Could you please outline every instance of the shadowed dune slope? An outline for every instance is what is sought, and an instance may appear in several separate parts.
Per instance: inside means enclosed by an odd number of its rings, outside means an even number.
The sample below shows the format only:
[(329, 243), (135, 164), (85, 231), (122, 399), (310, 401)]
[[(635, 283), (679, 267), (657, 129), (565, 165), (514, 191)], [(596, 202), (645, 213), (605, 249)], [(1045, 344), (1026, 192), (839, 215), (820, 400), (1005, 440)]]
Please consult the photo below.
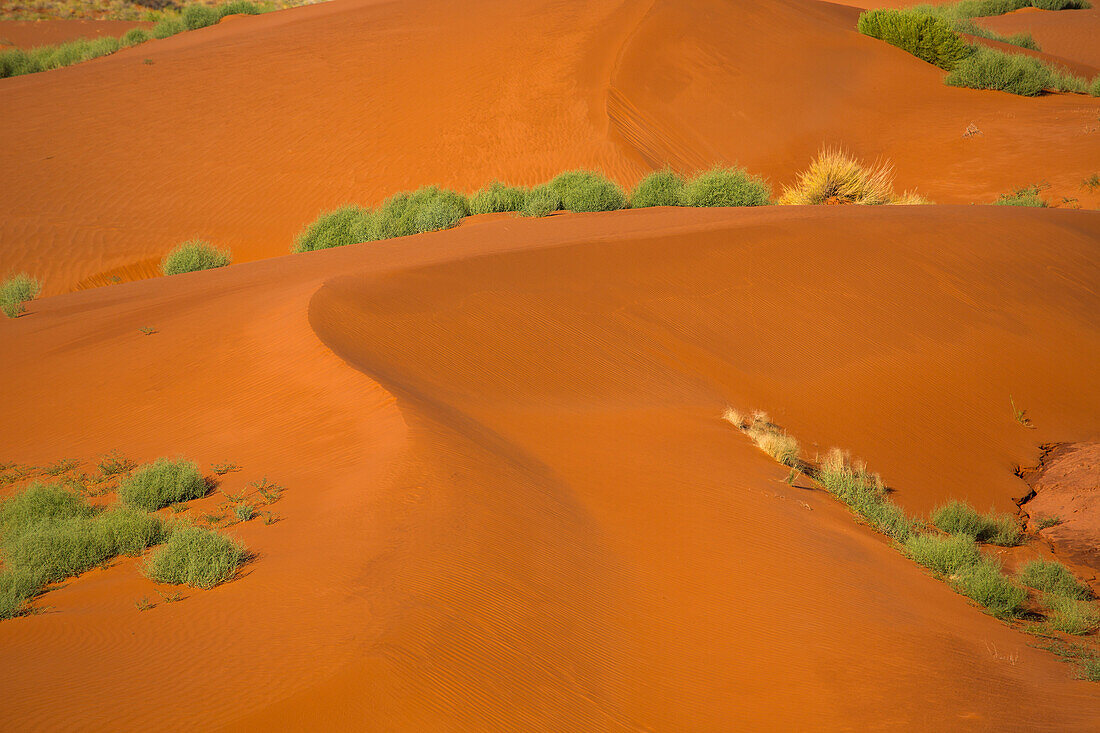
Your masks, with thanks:
[[(1096, 289), (1100, 217), (1086, 212), (944, 208), (866, 209), (823, 207), (746, 210), (650, 210), (488, 222), (479, 226), (54, 297), (32, 303), (29, 315), (0, 325), (15, 358), (0, 361), (0, 380), (20, 387), (0, 404), (8, 460), (41, 461), (118, 447), (142, 459), (179, 452), (275, 476), (290, 487), (277, 525), (242, 524), (239, 532), (261, 556), (238, 581), (141, 614), (132, 605), (149, 587), (129, 563), (96, 571), (41, 599), (55, 611), (0, 624), (2, 728), (49, 729), (80, 718), (136, 729), (168, 720), (179, 726), (234, 729), (497, 730), (962, 729), (1087, 730), (1100, 714), (1094, 686), (906, 561), (819, 492), (782, 484), (783, 472), (718, 417), (725, 404), (765, 408), (806, 442), (844, 446), (873, 462), (913, 511), (951, 495), (1005, 508), (1021, 489), (1011, 464), (1034, 459), (1039, 441), (1096, 439), (1100, 398), (1088, 371), (1100, 355)], [(1038, 429), (1026, 432), (1010, 418), (1008, 393), (1029, 409)]]
[[(528, 185), (573, 167), (597, 167), (628, 186), (650, 168), (668, 164), (685, 170), (737, 161), (778, 183), (789, 182), (823, 144), (844, 145), (865, 158), (889, 157), (897, 165), (899, 181), (941, 203), (988, 202), (1002, 191), (1043, 179), (1094, 207), (1098, 198), (1076, 193), (1081, 180), (1092, 171), (1100, 100), (1066, 95), (1035, 99), (944, 87), (940, 70), (854, 30), (858, 9), (809, 0), (732, 3), (715, 0), (598, 0), (588, 3), (418, 0), (400, 3), (336, 1), (243, 19), (147, 44), (75, 67), (0, 81), (0, 138), (18, 142), (0, 149), (6, 212), (0, 227), (0, 272), (27, 269), (44, 278), (49, 294), (145, 276), (159, 257), (184, 238), (203, 237), (232, 248), (240, 262), (284, 253), (298, 230), (320, 211), (350, 201), (372, 204), (397, 191), (432, 183), (469, 191), (498, 178)], [(971, 122), (982, 130), (982, 136), (962, 137)]]

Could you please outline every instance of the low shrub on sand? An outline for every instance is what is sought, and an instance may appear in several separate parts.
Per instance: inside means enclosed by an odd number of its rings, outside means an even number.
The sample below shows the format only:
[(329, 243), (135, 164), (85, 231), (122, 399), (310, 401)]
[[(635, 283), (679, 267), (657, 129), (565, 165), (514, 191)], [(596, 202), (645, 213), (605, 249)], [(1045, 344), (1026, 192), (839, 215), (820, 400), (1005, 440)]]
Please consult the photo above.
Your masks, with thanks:
[(1012, 618), (1019, 615), (1021, 606), (1027, 598), (1027, 592), (1003, 574), (999, 562), (989, 558), (983, 558), (979, 561), (961, 566), (950, 582), (959, 592), (975, 601), (997, 618)]
[(950, 71), (971, 54), (972, 49), (955, 31), (949, 22), (931, 13), (918, 10), (901, 10), (879, 9), (865, 12), (858, 17), (857, 28), (860, 33), (886, 42), (905, 50), (923, 60)]
[(41, 282), (26, 273), (20, 273), (4, 281), (0, 288), (0, 308), (8, 318), (14, 318), (25, 312), (25, 303), (37, 298), (41, 290)]
[(913, 534), (903, 544), (903, 548), (910, 558), (941, 576), (952, 576), (965, 567), (977, 564), (981, 559), (981, 553), (973, 539), (965, 535), (945, 536), (930, 534)]
[(679, 202), (684, 206), (709, 207), (760, 206), (770, 204), (771, 190), (767, 183), (761, 178), (749, 175), (743, 168), (716, 168), (703, 172), (684, 184)]
[(562, 205), (561, 198), (557, 192), (547, 184), (542, 184), (529, 190), (526, 195), (521, 213), (526, 216), (533, 217), (543, 217), (561, 209)]
[(35, 482), (22, 492), (0, 503), (0, 533), (5, 541), (18, 536), (40, 522), (90, 516), (92, 511), (77, 494), (66, 490), (55, 484), (43, 484)]
[(245, 547), (238, 541), (214, 531), (192, 526), (188, 526), (176, 530), (163, 546), (154, 551), (147, 560), (145, 570), (148, 576), (156, 582), (170, 584), (184, 584), (200, 588), (210, 588), (232, 578), (245, 557)]
[(173, 16), (169, 16), (158, 21), (151, 30), (151, 35), (157, 39), (162, 39), (184, 32), (187, 28), (179, 17)]
[(457, 225), (469, 212), (468, 202), (461, 194), (434, 186), (427, 186), (412, 192), (402, 192), (388, 198), (373, 214), (375, 230), (378, 240), (451, 228)]
[(631, 192), (629, 203), (632, 208), (641, 208), (661, 206), (679, 206), (684, 182), (681, 176), (667, 168), (663, 170), (653, 172), (644, 177)]
[(800, 448), (798, 441), (770, 421), (767, 414), (760, 411), (754, 412), (750, 419), (744, 419), (732, 410), (727, 410), (725, 418), (736, 425), (748, 435), (758, 447), (779, 463), (793, 467), (799, 464)]
[(296, 253), (330, 248), (370, 241), (377, 239), (376, 228), (370, 210), (354, 205), (347, 205), (321, 215), (300, 232), (291, 250)]
[(1018, 578), (1021, 583), (1049, 595), (1079, 600), (1087, 599), (1092, 595), (1089, 587), (1079, 582), (1062, 563), (1055, 561), (1048, 561), (1037, 559), (1024, 564), (1018, 571)]
[(935, 508), (932, 514), (932, 523), (941, 530), (950, 534), (966, 535), (978, 541), (1003, 546), (1014, 546), (1020, 543), (1022, 532), (1017, 521), (1011, 515), (990, 513), (982, 515), (967, 503), (953, 500)]
[(60, 68), (114, 53), (122, 47), (118, 39), (110, 36), (93, 39), (79, 39), (58, 45), (41, 46), (29, 49), (7, 49), (0, 52), (0, 78), (15, 76)]
[(473, 194), (469, 199), (470, 214), (476, 215), (481, 214), (511, 212), (519, 212), (523, 208), (526, 192), (524, 188), (508, 185), (497, 181)]
[(112, 555), (126, 555), (135, 556), (141, 554), (145, 549), (161, 543), (170, 533), (170, 529), (157, 515), (126, 507), (115, 507), (96, 516), (94, 529), (101, 543), (109, 548)]
[(561, 198), (561, 208), (575, 212), (589, 212), (610, 211), (623, 208), (626, 204), (625, 194), (619, 186), (597, 172), (584, 170), (575, 170), (561, 173), (549, 182), (549, 187)]
[(945, 78), (945, 85), (1003, 91), (1023, 96), (1037, 96), (1045, 90), (1085, 92), (1087, 88), (1086, 82), (1051, 66), (1036, 58), (983, 47), (977, 49), (957, 65)]
[(193, 240), (184, 243), (172, 250), (162, 261), (161, 268), (164, 275), (172, 275), (217, 268), (229, 265), (233, 259), (230, 251), (216, 248), (208, 242), (200, 240)]
[(1049, 203), (1040, 196), (1041, 187), (1038, 183), (1017, 189), (1009, 193), (1001, 194), (997, 200), (992, 205), (1005, 206), (1030, 207), (1048, 207)]
[(184, 26), (188, 30), (194, 30), (212, 25), (218, 22), (221, 16), (216, 8), (206, 5), (198, 4), (194, 4), (184, 8), (180, 15), (180, 19)]
[(1049, 595), (1044, 597), (1044, 602), (1048, 609), (1047, 622), (1050, 627), (1071, 635), (1082, 635), (1091, 633), (1100, 628), (1100, 612), (1091, 604), (1084, 601), (1057, 595)]
[(30, 572), (24, 570), (8, 568), (0, 572), (0, 620), (10, 619), (20, 614), (26, 603), (40, 592), (41, 585)]
[(851, 156), (838, 149), (825, 148), (814, 159), (807, 170), (800, 174), (795, 185), (785, 188), (779, 200), (779, 204), (794, 205), (846, 204), (872, 205), (928, 203), (915, 194), (909, 192), (899, 197), (893, 190), (893, 168), (887, 163), (867, 167)]
[(129, 47), (141, 44), (151, 39), (151, 34), (143, 28), (132, 28), (121, 37), (120, 42), (123, 47)]
[(195, 463), (182, 458), (176, 459), (160, 458), (154, 462), (141, 466), (131, 475), (120, 483), (118, 491), (119, 498), (129, 506), (151, 511), (155, 511), (175, 503), (200, 498), (207, 493), (207, 484)]

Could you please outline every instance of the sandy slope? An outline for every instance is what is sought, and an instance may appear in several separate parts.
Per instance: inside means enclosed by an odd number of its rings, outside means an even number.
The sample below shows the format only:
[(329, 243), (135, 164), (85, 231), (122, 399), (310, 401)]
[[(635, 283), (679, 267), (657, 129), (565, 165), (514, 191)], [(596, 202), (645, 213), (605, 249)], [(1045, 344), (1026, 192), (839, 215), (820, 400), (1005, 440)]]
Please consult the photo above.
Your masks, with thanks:
[[(471, 190), (497, 177), (530, 184), (572, 166), (598, 167), (625, 184), (666, 163), (686, 170), (737, 160), (778, 183), (788, 182), (823, 143), (843, 145), (870, 159), (885, 156), (896, 162), (901, 186), (916, 188), (940, 203), (985, 202), (1011, 188), (1047, 179), (1056, 198), (1073, 195), (1094, 207), (1100, 199), (1077, 191), (1081, 180), (1094, 171), (1100, 100), (1074, 96), (1021, 99), (997, 93), (945, 88), (939, 70), (854, 30), (858, 9), (810, 0), (731, 3), (714, 0), (599, 0), (588, 3), (418, 0), (412, 3), (338, 0), (334, 2), (248, 18), (155, 42), (79, 66), (0, 82), (0, 138), (19, 142), (0, 149), (6, 213), (0, 225), (0, 271), (28, 269), (45, 278), (50, 293), (150, 276), (163, 253), (182, 240), (200, 235), (232, 248), (240, 261), (281, 254), (316, 212), (352, 200), (371, 204), (396, 191), (431, 183)], [(57, 115), (56, 99), (66, 99), (66, 115)], [(962, 137), (972, 123), (984, 134)]]
[[(141, 614), (132, 603), (151, 588), (128, 563), (87, 575), (43, 599), (56, 611), (0, 624), (0, 684), (7, 693), (0, 728), (191, 727), (404, 730), (537, 730), (928, 729), (1087, 730), (1100, 714), (1096, 688), (902, 559), (818, 492), (786, 487), (776, 466), (717, 418), (725, 403), (765, 408), (809, 443), (845, 445), (872, 461), (913, 511), (951, 494), (1003, 507), (1026, 488), (1012, 474), (1013, 463), (1034, 462), (1039, 441), (1097, 439), (1100, 400), (1089, 371), (1100, 355), (1096, 289), (1100, 216), (1087, 212), (946, 208), (822, 209), (656, 210), (490, 222), (457, 230), (59, 296), (35, 302), (28, 317), (0, 323), (0, 338), (17, 358), (0, 361), (0, 380), (18, 386), (0, 405), (5, 459), (41, 461), (118, 447), (142, 459), (184, 451), (202, 461), (232, 460), (291, 487), (277, 507), (286, 521), (238, 529), (261, 557), (238, 582)], [(1030, 410), (1038, 429), (1026, 432), (1010, 418), (1008, 393)]]
[(30, 48), (35, 46), (56, 44), (80, 38), (95, 38), (103, 36), (121, 36), (129, 29), (138, 27), (147, 29), (152, 27), (153, 23), (134, 21), (70, 20), (51, 20), (49, 21), (0, 21), (0, 45), (10, 45), (22, 48)]
[(1057, 12), (1023, 11), (981, 20), (982, 25), (1005, 35), (1021, 32), (1030, 32), (1044, 52), (1100, 68), (1100, 43), (1096, 42), (1100, 35), (1100, 8)]

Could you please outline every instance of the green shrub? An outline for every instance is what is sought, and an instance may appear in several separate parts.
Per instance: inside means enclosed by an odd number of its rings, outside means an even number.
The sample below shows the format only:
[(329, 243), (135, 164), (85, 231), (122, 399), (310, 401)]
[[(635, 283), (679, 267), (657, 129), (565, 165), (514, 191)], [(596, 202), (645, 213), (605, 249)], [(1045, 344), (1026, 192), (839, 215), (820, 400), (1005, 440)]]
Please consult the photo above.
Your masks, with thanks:
[(41, 584), (31, 573), (25, 570), (8, 568), (0, 573), (0, 620), (10, 619), (20, 614), (24, 607), (25, 603), (39, 593), (41, 589)]
[(1009, 54), (991, 48), (980, 48), (961, 61), (945, 78), (945, 84), (952, 86), (1003, 91), (1024, 96), (1037, 96), (1051, 84), (1052, 77), (1050, 68), (1037, 59), (1019, 54)]
[(1062, 563), (1055, 561), (1045, 561), (1040, 558), (1024, 564), (1018, 571), (1018, 579), (1025, 585), (1050, 595), (1078, 600), (1088, 599), (1091, 595), (1091, 591), (1086, 585), (1079, 583), (1076, 579)]
[(972, 49), (954, 30), (947, 21), (931, 13), (912, 10), (879, 9), (861, 13), (856, 26), (860, 33), (884, 41), (909, 52), (919, 58), (949, 71), (957, 67), (959, 63), (970, 56)]
[(538, 217), (546, 216), (562, 208), (562, 201), (557, 192), (546, 183), (531, 189), (526, 194), (522, 211), (525, 216)]
[(132, 28), (125, 33), (121, 38), (121, 45), (125, 47), (131, 47), (148, 41), (151, 37), (150, 33), (142, 28)]
[(234, 514), (238, 522), (246, 522), (252, 519), (255, 515), (255, 508), (251, 505), (246, 505), (242, 504), (235, 507), (234, 510)]
[(526, 192), (522, 187), (509, 186), (498, 181), (480, 190), (469, 198), (469, 212), (474, 215), (491, 213), (518, 212), (522, 210), (524, 204)]
[(1097, 75), (1090, 84), (1089, 89), (1089, 95), (1096, 97), (1100, 97), (1100, 75)]
[(960, 19), (953, 22), (952, 27), (956, 32), (1018, 46), (1032, 50), (1039, 51), (1040, 47), (1029, 33), (1019, 33), (1006, 36), (998, 33), (976, 23), (969, 19)]
[(43, 484), (35, 482), (25, 490), (0, 504), (0, 532), (5, 542), (21, 535), (37, 524), (46, 521), (57, 521), (91, 516), (92, 511), (79, 496), (54, 484)]
[(232, 261), (231, 251), (217, 249), (207, 242), (200, 240), (193, 240), (184, 243), (172, 250), (162, 261), (161, 268), (164, 275), (173, 275), (228, 266)]
[(684, 206), (705, 207), (759, 206), (769, 204), (771, 195), (770, 187), (763, 179), (749, 175), (743, 168), (715, 168), (699, 174), (685, 184), (681, 192), (680, 204)]
[(10, 565), (28, 572), (42, 584), (59, 581), (84, 572), (104, 562), (113, 556), (110, 546), (103, 535), (95, 531), (95, 523), (81, 516), (67, 519), (48, 520), (37, 523), (10, 541), (5, 541), (6, 560)]
[(469, 211), (467, 200), (461, 194), (434, 186), (428, 186), (411, 193), (407, 192), (398, 193), (385, 201), (375, 214), (375, 224), (379, 239), (383, 239), (445, 229), (456, 226)]
[(1041, 187), (1037, 184), (1017, 189), (1010, 193), (1001, 194), (997, 200), (993, 202), (993, 205), (1006, 206), (1029, 207), (1048, 207), (1048, 202), (1041, 198), (1040, 193)]
[(991, 513), (983, 516), (985, 524), (982, 533), (977, 537), (980, 541), (999, 546), (1010, 547), (1020, 545), (1022, 538), (1022, 531), (1016, 518), (1008, 514), (995, 515)]
[(1044, 598), (1044, 602), (1050, 610), (1047, 623), (1053, 628), (1068, 634), (1077, 635), (1089, 634), (1100, 628), (1100, 612), (1091, 604), (1083, 601), (1056, 595), (1049, 595)]
[(184, 8), (180, 16), (180, 20), (187, 30), (194, 30), (216, 24), (221, 17), (217, 9), (210, 6), (199, 4), (193, 4)]
[(261, 14), (263, 11), (259, 6), (247, 0), (234, 0), (234, 1), (226, 3), (216, 8), (219, 18), (223, 18), (229, 15), (252, 15)]
[(1011, 618), (1019, 615), (1021, 606), (1027, 598), (1027, 592), (1003, 574), (999, 563), (989, 558), (983, 558), (978, 562), (961, 566), (951, 584), (960, 592), (978, 603), (998, 618)]
[(917, 523), (906, 514), (903, 509), (887, 498), (884, 498), (876, 502), (868, 502), (860, 505), (860, 513), (869, 523), (883, 534), (903, 544), (915, 530)]
[(170, 584), (185, 584), (200, 588), (211, 588), (231, 578), (245, 557), (245, 550), (242, 543), (213, 531), (191, 526), (177, 529), (164, 545), (151, 554), (145, 566), (146, 574), (156, 582)]
[(174, 16), (170, 16), (163, 19), (156, 23), (151, 31), (151, 35), (157, 39), (163, 39), (183, 32), (188, 29), (179, 18)]
[(625, 194), (619, 186), (599, 173), (585, 170), (575, 170), (562, 173), (550, 181), (548, 185), (561, 198), (561, 208), (575, 212), (593, 212), (619, 210), (627, 204)]
[(161, 458), (152, 463), (141, 466), (130, 476), (122, 481), (118, 490), (119, 498), (127, 505), (149, 511), (155, 511), (174, 503), (200, 498), (206, 494), (207, 484), (195, 463), (182, 458), (176, 459)]
[(984, 527), (984, 522), (980, 514), (968, 504), (953, 500), (934, 509), (931, 518), (933, 524), (946, 533), (967, 535), (973, 538), (977, 537)]
[(92, 39), (79, 39), (58, 45), (40, 46), (28, 50), (18, 49), (8, 49), (0, 52), (0, 78), (44, 71), (63, 67), (116, 52), (121, 48), (120, 40), (111, 36)]
[(296, 253), (325, 249), (370, 241), (377, 239), (375, 223), (369, 210), (355, 205), (348, 205), (322, 214), (300, 232), (291, 250)]
[(42, 285), (40, 281), (25, 273), (20, 273), (4, 281), (0, 288), (0, 308), (8, 318), (13, 318), (25, 312), (25, 303), (37, 298), (41, 290)]
[(134, 556), (139, 555), (147, 548), (161, 543), (169, 533), (168, 529), (157, 515), (131, 508), (117, 507), (104, 512), (95, 518), (95, 529), (101, 543), (110, 549), (112, 555), (124, 554)]
[(915, 561), (940, 575), (949, 576), (957, 574), (961, 569), (981, 562), (981, 554), (975, 542), (967, 535), (955, 535), (944, 537), (934, 534), (913, 534), (903, 544), (906, 554)]
[(629, 203), (632, 208), (639, 208), (663, 206), (679, 206), (681, 194), (684, 184), (682, 177), (667, 168), (662, 170), (653, 172), (644, 177), (632, 191)]

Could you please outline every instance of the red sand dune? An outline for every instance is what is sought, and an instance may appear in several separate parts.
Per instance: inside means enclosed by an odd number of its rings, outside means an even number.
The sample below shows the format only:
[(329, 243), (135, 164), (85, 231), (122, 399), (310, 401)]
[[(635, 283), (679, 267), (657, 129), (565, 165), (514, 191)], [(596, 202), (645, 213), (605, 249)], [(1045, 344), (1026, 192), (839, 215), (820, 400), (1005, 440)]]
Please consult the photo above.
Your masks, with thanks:
[(980, 21), (983, 26), (1006, 35), (1022, 32), (1030, 32), (1044, 52), (1100, 69), (1100, 7), (1090, 9), (1052, 12), (1036, 11), (1021, 11), (992, 18), (985, 18)]
[[(688, 170), (737, 161), (781, 184), (790, 181), (823, 144), (841, 145), (866, 158), (889, 157), (897, 166), (899, 186), (915, 188), (939, 203), (989, 202), (1001, 192), (1045, 179), (1056, 201), (1067, 195), (1095, 207), (1100, 199), (1078, 188), (1095, 167), (1100, 100), (1071, 94), (1025, 100), (1000, 93), (946, 88), (939, 69), (853, 30), (858, 9), (809, 0), (727, 3), (718, 0), (540, 3), (336, 0), (330, 3), (248, 18), (151, 43), (75, 67), (0, 81), (0, 139), (19, 141), (0, 150), (7, 213), (0, 225), (0, 271), (29, 270), (45, 279), (48, 294), (150, 275), (163, 253), (185, 238), (203, 237), (232, 248), (239, 262), (281, 254), (318, 211), (351, 201), (373, 204), (395, 191), (432, 183), (470, 191), (497, 177), (529, 185), (570, 167), (598, 167), (628, 186), (651, 168), (667, 164)], [(66, 115), (56, 114), (58, 98), (66, 99)], [(963, 137), (971, 123), (984, 134)]]
[(95, 38), (103, 36), (120, 36), (132, 28), (139, 27), (148, 29), (152, 27), (153, 23), (133, 21), (81, 20), (13, 21), (0, 21), (0, 45), (9, 45), (21, 48), (30, 48), (36, 46), (57, 44), (81, 38)]
[[(786, 486), (778, 467), (718, 417), (724, 405), (766, 408), (812, 451), (838, 444), (869, 460), (915, 512), (951, 496), (1005, 509), (1026, 490), (1012, 466), (1035, 463), (1040, 442), (1100, 437), (1098, 296), (1100, 216), (1087, 212), (951, 207), (750, 209), (661, 209), (490, 222), (449, 231), (63, 295), (33, 302), (26, 317), (0, 321), (0, 381), (14, 387), (0, 404), (6, 460), (37, 462), (119, 448), (139, 459), (184, 452), (203, 462), (230, 460), (288, 485), (278, 525), (244, 524), (238, 532), (260, 556), (236, 582), (140, 614), (132, 604), (151, 589), (129, 562), (87, 574), (41, 600), (55, 611), (0, 623), (3, 729), (114, 728), (469, 730), (1003, 729), (1051, 731), (1092, 730), (1100, 714), (1097, 690), (1024, 635), (985, 615), (902, 557), (820, 492)], [(1011, 417), (1009, 394), (1030, 413), (1038, 429), (1025, 431)]]

